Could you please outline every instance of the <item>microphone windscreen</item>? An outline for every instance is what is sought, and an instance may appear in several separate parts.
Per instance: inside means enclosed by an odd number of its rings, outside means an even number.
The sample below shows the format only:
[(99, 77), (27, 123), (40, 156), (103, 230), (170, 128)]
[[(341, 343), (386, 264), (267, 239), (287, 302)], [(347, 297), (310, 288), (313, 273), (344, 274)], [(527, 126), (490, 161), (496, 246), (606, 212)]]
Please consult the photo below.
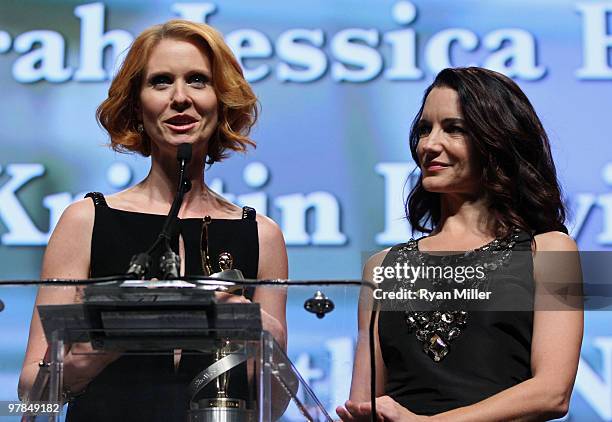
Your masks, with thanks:
[(183, 161), (183, 160), (187, 163), (191, 160), (192, 154), (192, 144), (187, 143), (183, 143), (178, 146), (177, 155), (177, 160), (179, 161)]

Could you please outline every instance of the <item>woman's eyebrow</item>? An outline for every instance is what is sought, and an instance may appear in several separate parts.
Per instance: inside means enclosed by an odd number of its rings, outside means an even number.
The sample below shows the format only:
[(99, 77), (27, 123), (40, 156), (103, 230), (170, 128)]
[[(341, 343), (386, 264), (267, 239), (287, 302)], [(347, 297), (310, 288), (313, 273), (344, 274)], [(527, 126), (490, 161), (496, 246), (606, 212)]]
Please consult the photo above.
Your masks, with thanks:
[(459, 117), (454, 117), (452, 118), (446, 118), (442, 120), (442, 123), (445, 124), (464, 124), (465, 120)]
[(146, 72), (145, 75), (148, 78), (156, 76), (170, 76), (171, 74), (170, 72), (163, 70), (152, 70), (154, 71)]

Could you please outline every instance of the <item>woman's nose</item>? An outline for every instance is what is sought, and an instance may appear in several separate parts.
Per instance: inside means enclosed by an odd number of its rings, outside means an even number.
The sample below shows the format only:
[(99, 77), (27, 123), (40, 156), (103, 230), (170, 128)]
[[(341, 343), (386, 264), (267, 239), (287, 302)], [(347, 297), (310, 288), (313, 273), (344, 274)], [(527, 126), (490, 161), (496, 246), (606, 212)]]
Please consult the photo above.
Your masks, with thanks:
[(188, 95), (187, 91), (187, 87), (181, 82), (177, 82), (174, 89), (173, 93), (171, 106), (175, 109), (181, 111), (187, 109), (191, 104), (191, 100)]
[(424, 152), (438, 152), (442, 150), (441, 136), (440, 131), (432, 130), (427, 136), (420, 139), (419, 144)]

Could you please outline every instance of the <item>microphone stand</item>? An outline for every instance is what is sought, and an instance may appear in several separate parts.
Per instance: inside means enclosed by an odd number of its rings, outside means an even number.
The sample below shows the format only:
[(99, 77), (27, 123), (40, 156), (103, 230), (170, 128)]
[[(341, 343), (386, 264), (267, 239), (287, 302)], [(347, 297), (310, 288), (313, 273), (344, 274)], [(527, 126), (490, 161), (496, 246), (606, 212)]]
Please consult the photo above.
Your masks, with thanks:
[(177, 192), (168, 215), (165, 220), (161, 231), (153, 245), (145, 252), (134, 255), (131, 260), (127, 275), (132, 276), (136, 279), (140, 279), (145, 276), (151, 265), (151, 253), (162, 244), (164, 251), (160, 258), (160, 269), (162, 279), (173, 279), (179, 277), (180, 261), (179, 256), (171, 249), (170, 244), (171, 235), (185, 194), (191, 189), (191, 183), (187, 175), (186, 168), (191, 159), (192, 153), (192, 144), (180, 144), (177, 150), (177, 159), (179, 163), (179, 180), (177, 188)]

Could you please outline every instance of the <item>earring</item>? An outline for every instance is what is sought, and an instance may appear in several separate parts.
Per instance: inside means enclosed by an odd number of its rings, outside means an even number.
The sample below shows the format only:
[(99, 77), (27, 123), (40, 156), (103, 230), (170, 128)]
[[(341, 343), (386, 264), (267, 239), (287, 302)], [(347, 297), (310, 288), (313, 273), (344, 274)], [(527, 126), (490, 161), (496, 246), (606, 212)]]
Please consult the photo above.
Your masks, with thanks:
[(139, 122), (136, 127), (137, 132), (140, 134), (142, 134), (144, 131), (144, 127), (142, 123), (140, 122)]

